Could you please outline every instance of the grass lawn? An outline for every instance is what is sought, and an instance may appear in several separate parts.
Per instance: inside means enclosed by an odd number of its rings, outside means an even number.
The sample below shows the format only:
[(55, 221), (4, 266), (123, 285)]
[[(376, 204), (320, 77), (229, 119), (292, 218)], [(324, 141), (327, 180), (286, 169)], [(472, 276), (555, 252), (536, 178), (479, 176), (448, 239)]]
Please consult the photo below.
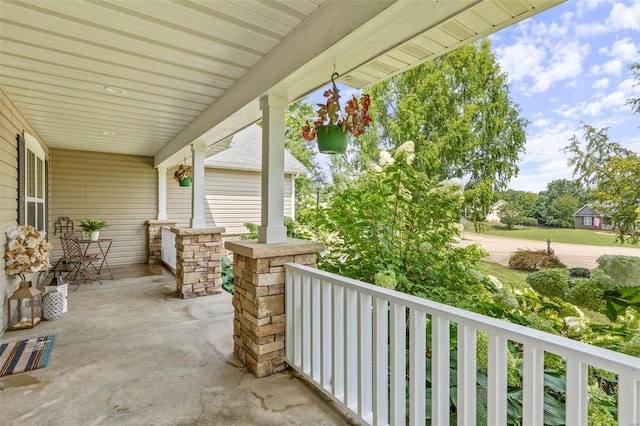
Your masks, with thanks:
[(496, 277), (507, 288), (522, 289), (528, 287), (525, 281), (528, 273), (519, 270), (511, 269), (496, 263), (483, 261), (478, 264), (482, 270), (488, 274)]
[[(486, 235), (542, 241), (549, 239), (553, 242), (589, 245), (608, 246), (619, 246), (620, 244), (615, 242), (615, 235), (607, 233), (604, 231), (596, 231), (577, 229), (555, 228), (530, 227), (514, 226), (512, 230), (507, 229), (505, 225), (486, 225), (485, 232)], [(465, 232), (474, 232), (473, 223), (465, 225)], [(626, 246), (632, 247), (626, 243)]]

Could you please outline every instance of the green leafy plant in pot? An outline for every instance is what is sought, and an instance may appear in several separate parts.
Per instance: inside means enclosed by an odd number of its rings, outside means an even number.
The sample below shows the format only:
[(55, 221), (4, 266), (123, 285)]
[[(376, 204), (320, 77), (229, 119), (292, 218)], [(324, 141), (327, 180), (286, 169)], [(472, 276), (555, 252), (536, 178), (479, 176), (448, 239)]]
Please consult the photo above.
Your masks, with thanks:
[(332, 87), (326, 90), (323, 95), (327, 100), (325, 104), (317, 104), (318, 117), (313, 123), (313, 127), (308, 120), (302, 128), (302, 137), (308, 141), (312, 141), (317, 138), (319, 152), (333, 154), (346, 152), (349, 134), (359, 138), (370, 124), (372, 120), (369, 114), (370, 100), (369, 95), (365, 94), (358, 98), (354, 95), (348, 102), (342, 113), (339, 101), (339, 90), (336, 85), (335, 80), (339, 75), (335, 73), (331, 77)]
[(99, 236), (99, 230), (106, 228), (108, 226), (106, 222), (88, 218), (84, 218), (79, 221), (79, 225), (82, 230), (85, 231), (91, 240), (94, 241), (98, 240)]

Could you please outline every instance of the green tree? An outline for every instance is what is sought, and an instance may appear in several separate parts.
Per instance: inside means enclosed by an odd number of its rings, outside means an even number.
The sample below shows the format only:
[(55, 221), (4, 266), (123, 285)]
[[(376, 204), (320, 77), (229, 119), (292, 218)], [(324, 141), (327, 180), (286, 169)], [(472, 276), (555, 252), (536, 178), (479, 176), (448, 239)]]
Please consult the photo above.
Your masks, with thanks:
[(575, 224), (574, 216), (573, 215), (581, 206), (577, 198), (570, 194), (564, 194), (554, 199), (549, 206), (546, 213), (545, 218), (546, 223), (549, 225), (566, 228), (573, 228)]
[(521, 212), (517, 205), (512, 201), (508, 201), (499, 208), (498, 215), (500, 218), (501, 223), (505, 223), (508, 229), (512, 229), (513, 225), (517, 223), (520, 216), (521, 216)]
[[(640, 61), (632, 64), (630, 68), (635, 82), (634, 86), (640, 86)], [(640, 97), (638, 98), (631, 98), (627, 100), (626, 105), (630, 105), (635, 113), (640, 113)]]
[(607, 128), (598, 129), (583, 122), (581, 138), (575, 135), (570, 139), (570, 143), (565, 149), (571, 156), (568, 164), (574, 167), (574, 174), (584, 181), (592, 190), (593, 196), (597, 202), (595, 207), (605, 215), (611, 217), (613, 225), (618, 229), (617, 240), (621, 242), (628, 241), (635, 243), (640, 242), (640, 233), (636, 228), (640, 213), (640, 156), (636, 153), (623, 147), (618, 143), (610, 141), (607, 132)]
[[(536, 201), (530, 209), (529, 215), (550, 226), (573, 227), (574, 225), (573, 214), (583, 205), (592, 201), (591, 196), (580, 180), (559, 179), (549, 182), (546, 190), (540, 192)], [(570, 196), (577, 201), (577, 206), (574, 211), (569, 212), (566, 205), (571, 205), (570, 199), (564, 196)], [(554, 203), (559, 197), (564, 199), (554, 205)]]
[(538, 197), (538, 194), (531, 192), (508, 189), (505, 191), (496, 192), (495, 198), (504, 200), (504, 201), (513, 203), (523, 216), (533, 216), (533, 207)]

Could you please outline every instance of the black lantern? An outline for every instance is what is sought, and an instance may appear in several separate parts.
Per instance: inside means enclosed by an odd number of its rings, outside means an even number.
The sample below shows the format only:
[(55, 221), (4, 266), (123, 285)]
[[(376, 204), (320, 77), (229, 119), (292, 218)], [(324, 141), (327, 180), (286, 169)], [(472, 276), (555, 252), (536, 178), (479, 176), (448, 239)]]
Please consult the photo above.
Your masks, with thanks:
[[(10, 330), (15, 330), (32, 328), (41, 321), (42, 315), (42, 310), (41, 291), (32, 286), (32, 281), (22, 281), (18, 289), (7, 299), (8, 307), (8, 322)], [(12, 319), (12, 310), (14, 314)]]

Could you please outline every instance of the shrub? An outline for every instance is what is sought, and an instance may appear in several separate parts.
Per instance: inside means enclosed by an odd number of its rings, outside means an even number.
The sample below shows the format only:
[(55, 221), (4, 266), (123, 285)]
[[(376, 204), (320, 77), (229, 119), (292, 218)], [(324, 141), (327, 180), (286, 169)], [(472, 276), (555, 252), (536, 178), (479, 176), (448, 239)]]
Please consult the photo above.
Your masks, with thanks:
[(568, 279), (569, 281), (569, 275), (568, 270), (560, 268), (555, 268), (551, 269), (547, 269), (532, 273), (526, 279), (527, 284), (534, 290), (542, 295), (549, 297), (561, 298), (562, 299), (569, 288)]
[(575, 278), (590, 278), (590, 272), (588, 269), (579, 267), (577, 268), (573, 268), (569, 269), (569, 271), (570, 277)]
[(231, 261), (224, 253), (221, 257), (221, 263), (222, 285), (223, 289), (232, 294), (234, 293), (234, 289), (233, 280), (234, 282), (233, 266)]
[(631, 287), (640, 286), (640, 257), (619, 255), (602, 255), (597, 260), (598, 268), (613, 279), (617, 286)]
[(574, 285), (566, 292), (565, 300), (581, 308), (588, 309), (594, 311), (601, 311), (605, 306), (605, 301), (603, 298), (604, 290), (596, 280), (584, 278), (580, 278), (573, 281)]
[(542, 269), (555, 268), (565, 268), (566, 266), (554, 255), (550, 254), (545, 250), (528, 250), (518, 249), (509, 259), (509, 267), (522, 270), (529, 272), (537, 271)]
[(250, 222), (244, 222), (243, 225), (247, 228), (248, 232), (248, 234), (242, 235), (241, 238), (243, 240), (257, 239), (258, 237), (258, 230), (259, 226), (257, 224)]
[(525, 226), (538, 226), (538, 219), (533, 217), (521, 217), (518, 219), (520, 223), (521, 224)]

